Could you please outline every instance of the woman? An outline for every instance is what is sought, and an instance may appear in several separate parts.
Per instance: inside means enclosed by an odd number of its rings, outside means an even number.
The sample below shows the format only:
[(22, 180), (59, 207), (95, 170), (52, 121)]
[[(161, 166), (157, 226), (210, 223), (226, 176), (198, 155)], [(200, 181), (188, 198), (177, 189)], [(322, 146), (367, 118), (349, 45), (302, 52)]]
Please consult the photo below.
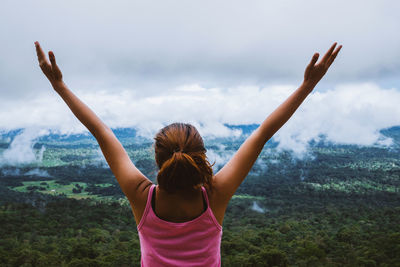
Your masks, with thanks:
[(226, 165), (214, 175), (210, 163), (207, 161), (203, 141), (196, 128), (189, 124), (177, 123), (166, 126), (158, 132), (155, 138), (155, 159), (160, 170), (157, 177), (158, 185), (155, 185), (136, 168), (111, 129), (98, 118), (95, 113), (67, 88), (63, 81), (61, 72), (56, 62), (53, 52), (49, 51), (49, 63), (39, 43), (35, 42), (36, 49), (40, 67), (54, 88), (75, 115), (87, 128), (97, 140), (106, 159), (122, 190), (130, 202), (138, 230), (141, 246), (142, 266), (221, 266), (220, 249), (223, 219), (229, 201), (250, 170), (267, 141), (284, 125), (325, 74), (339, 52), (342, 46), (337, 47), (335, 42), (318, 63), (319, 54), (315, 53), (305, 71), (303, 82), (297, 90), (272, 113), (261, 124), (246, 140)]

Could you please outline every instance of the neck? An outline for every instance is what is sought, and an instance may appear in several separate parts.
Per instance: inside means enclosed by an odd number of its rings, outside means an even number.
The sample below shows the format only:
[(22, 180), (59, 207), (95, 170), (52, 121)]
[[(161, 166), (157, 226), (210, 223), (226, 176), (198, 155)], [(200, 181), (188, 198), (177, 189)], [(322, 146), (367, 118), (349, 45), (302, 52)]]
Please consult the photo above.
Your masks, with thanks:
[(157, 193), (163, 195), (168, 196), (169, 198), (188, 199), (192, 199), (196, 197), (199, 192), (201, 192), (201, 187), (199, 186), (195, 188), (193, 188), (182, 190), (175, 191), (174, 193), (171, 193), (165, 190), (159, 186), (157, 186)]

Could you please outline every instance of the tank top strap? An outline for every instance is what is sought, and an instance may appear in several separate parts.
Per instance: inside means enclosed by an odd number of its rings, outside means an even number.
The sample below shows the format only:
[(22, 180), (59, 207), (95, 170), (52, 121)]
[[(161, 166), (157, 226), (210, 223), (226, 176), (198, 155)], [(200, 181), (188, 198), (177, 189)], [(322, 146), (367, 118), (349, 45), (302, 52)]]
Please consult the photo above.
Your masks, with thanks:
[(151, 206), (152, 199), (156, 185), (154, 184), (152, 184), (150, 189), (149, 190), (147, 201), (146, 204), (146, 209), (147, 207), (147, 206)]
[(150, 209), (151, 209), (152, 201), (152, 196), (154, 192), (154, 190), (156, 186), (155, 184), (152, 184), (148, 192), (147, 200), (144, 212), (143, 213), (142, 217), (140, 221), (139, 225), (137, 225), (137, 229), (140, 229), (145, 221)]
[(209, 201), (206, 189), (202, 186), (201, 188), (203, 193), (204, 199), (206, 200), (207, 206), (208, 208), (209, 206)]

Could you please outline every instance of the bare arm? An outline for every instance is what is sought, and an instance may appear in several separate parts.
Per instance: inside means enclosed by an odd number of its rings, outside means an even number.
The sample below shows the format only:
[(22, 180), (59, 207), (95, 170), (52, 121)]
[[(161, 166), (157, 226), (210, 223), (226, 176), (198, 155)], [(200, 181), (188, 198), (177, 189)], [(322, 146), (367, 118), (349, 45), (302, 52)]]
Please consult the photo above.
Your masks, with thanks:
[(50, 64), (38, 42), (35, 42), (36, 49), (40, 66), (43, 72), (51, 83), (54, 89), (62, 98), (74, 114), (80, 121), (93, 135), (96, 139), (106, 159), (122, 190), (131, 202), (136, 203), (140, 206), (145, 206), (140, 202), (146, 201), (146, 197), (143, 193), (145, 188), (151, 183), (134, 165), (123, 147), (110, 128), (101, 121), (99, 117), (72, 92), (65, 84), (62, 79), (62, 74), (55, 60), (53, 52), (49, 51)]
[(231, 159), (215, 176), (214, 183), (218, 193), (217, 202), (221, 203), (217, 208), (217, 212), (220, 216), (224, 214), (227, 204), (235, 192), (247, 175), (263, 148), (265, 144), (288, 120), (324, 75), (342, 47), (340, 46), (334, 51), (336, 44), (335, 42), (317, 65), (316, 63), (320, 54), (315, 54), (305, 71), (304, 80), (300, 87), (293, 93), (274, 111), (265, 119), (262, 123), (246, 140)]

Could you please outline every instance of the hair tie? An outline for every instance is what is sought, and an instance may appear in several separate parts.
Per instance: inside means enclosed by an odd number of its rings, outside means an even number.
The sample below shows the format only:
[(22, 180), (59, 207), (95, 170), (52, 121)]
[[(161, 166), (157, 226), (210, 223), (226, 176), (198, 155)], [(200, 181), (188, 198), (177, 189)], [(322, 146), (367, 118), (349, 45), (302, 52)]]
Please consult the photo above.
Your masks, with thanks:
[(174, 153), (184, 153), (183, 150), (182, 150), (178, 148), (174, 150)]

